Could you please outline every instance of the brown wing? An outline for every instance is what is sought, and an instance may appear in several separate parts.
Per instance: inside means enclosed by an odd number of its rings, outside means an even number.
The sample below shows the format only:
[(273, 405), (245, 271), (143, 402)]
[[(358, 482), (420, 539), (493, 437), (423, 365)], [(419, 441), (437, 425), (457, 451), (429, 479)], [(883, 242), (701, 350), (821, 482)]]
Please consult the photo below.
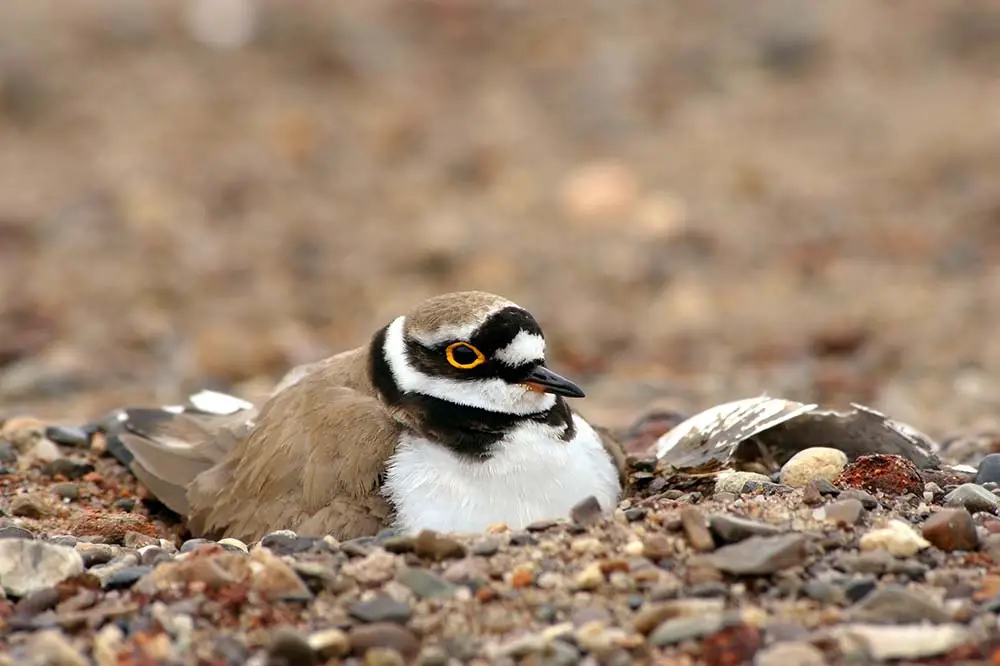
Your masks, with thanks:
[(340, 539), (373, 534), (390, 521), (390, 508), (379, 492), (380, 475), (398, 440), (398, 425), (380, 401), (360, 391), (332, 384), (324, 370), (302, 376), (262, 406), (255, 428), (218, 465), (199, 475), (189, 488), (189, 527), (195, 534), (234, 536), (251, 542), (276, 529), (292, 529), (300, 533), (313, 535), (330, 534)]

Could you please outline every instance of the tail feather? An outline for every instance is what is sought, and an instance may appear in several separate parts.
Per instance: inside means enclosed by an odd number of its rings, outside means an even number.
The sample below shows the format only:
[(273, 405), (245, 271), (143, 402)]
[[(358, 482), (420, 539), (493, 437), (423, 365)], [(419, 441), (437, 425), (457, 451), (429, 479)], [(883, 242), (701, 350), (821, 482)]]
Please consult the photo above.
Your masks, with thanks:
[(136, 407), (121, 409), (105, 420), (109, 452), (127, 467), (160, 502), (179, 514), (188, 514), (187, 489), (196, 477), (220, 462), (236, 443), (240, 434), (251, 424), (256, 411), (252, 404), (235, 397), (220, 393), (205, 391), (190, 397), (190, 406), (172, 406), (157, 408)]

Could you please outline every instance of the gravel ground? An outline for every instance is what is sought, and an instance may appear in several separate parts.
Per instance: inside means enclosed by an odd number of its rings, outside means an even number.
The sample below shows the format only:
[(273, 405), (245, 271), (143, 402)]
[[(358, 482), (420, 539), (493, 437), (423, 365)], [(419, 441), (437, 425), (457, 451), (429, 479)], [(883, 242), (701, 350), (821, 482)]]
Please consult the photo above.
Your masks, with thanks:
[[(431, 293), (474, 288), (501, 293), (534, 311), (548, 335), (552, 364), (588, 389), (581, 409), (595, 423), (622, 429), (656, 408), (688, 413), (763, 392), (831, 407), (862, 401), (940, 440), (946, 462), (988, 466), (1000, 446), (1000, 298), (1000, 113), (1000, 7), (990, 1), (645, 3), (344, 0), (287, 9), (283, 2), (81, 0), (63, 5), (13, 0), (0, 7), (0, 388), (3, 567), (2, 639), (14, 663), (184, 663), (186, 650), (205, 664), (309, 663), (343, 656), (382, 665), (406, 659), (542, 663), (861, 663), (895, 656), (927, 663), (999, 662), (994, 487), (924, 470), (860, 499), (850, 495), (874, 468), (792, 489), (778, 477), (722, 492), (640, 463), (634, 493), (613, 517), (590, 523), (587, 515), (526, 534), (425, 535), (420, 543), (315, 543), (280, 533), (247, 555), (240, 544), (185, 546), (182, 524), (155, 506), (94, 439), (48, 426), (82, 424), (118, 405), (175, 402), (203, 386), (244, 393), (269, 384), (289, 366), (362, 343), (382, 323)], [(756, 561), (760, 570), (740, 573), (730, 565)]]

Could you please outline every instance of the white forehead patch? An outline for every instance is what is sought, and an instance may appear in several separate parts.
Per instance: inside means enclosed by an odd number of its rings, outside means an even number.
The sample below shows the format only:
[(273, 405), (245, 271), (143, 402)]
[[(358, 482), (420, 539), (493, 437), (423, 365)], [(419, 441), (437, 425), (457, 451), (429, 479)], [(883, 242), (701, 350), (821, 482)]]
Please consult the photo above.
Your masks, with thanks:
[(395, 382), (401, 391), (423, 394), (453, 403), (506, 414), (527, 415), (547, 411), (554, 406), (556, 399), (554, 395), (531, 390), (521, 384), (511, 384), (499, 378), (471, 380), (462, 380), (428, 375), (414, 368), (409, 362), (404, 335), (404, 317), (400, 316), (391, 323), (386, 332), (384, 352)]
[(544, 360), (545, 346), (545, 340), (541, 335), (521, 330), (508, 345), (500, 349), (495, 353), (495, 357), (506, 365), (513, 367)]

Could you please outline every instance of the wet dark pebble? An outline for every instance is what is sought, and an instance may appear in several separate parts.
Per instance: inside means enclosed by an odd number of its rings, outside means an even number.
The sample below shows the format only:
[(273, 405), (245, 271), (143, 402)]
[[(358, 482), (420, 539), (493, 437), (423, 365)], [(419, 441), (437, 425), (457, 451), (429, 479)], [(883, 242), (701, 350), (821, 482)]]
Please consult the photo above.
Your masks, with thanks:
[(10, 538), (27, 539), (34, 539), (35, 535), (28, 530), (14, 525), (8, 525), (0, 528), (0, 539)]
[(637, 522), (643, 520), (648, 514), (648, 509), (641, 507), (633, 507), (625, 511), (624, 514), (626, 518), (629, 522)]
[(876, 579), (871, 577), (860, 577), (851, 579), (845, 582), (842, 589), (846, 600), (852, 603), (856, 602), (863, 598), (873, 591), (877, 585)]
[(996, 483), (1000, 484), (1000, 453), (992, 453), (985, 456), (980, 462), (975, 479), (975, 483), (982, 485), (989, 483)]
[(41, 474), (52, 477), (60, 475), (68, 479), (78, 479), (95, 470), (94, 465), (88, 462), (77, 461), (67, 458), (61, 458), (46, 463), (40, 468)]
[(46, 438), (55, 443), (66, 446), (81, 447), (88, 447), (90, 440), (89, 433), (83, 428), (72, 426), (50, 426), (45, 429), (44, 434)]
[(130, 588), (142, 577), (153, 570), (152, 566), (137, 565), (123, 568), (112, 574), (104, 581), (104, 589), (126, 589)]
[(132, 512), (135, 507), (135, 498), (118, 498), (114, 503), (115, 507), (122, 510), (126, 512)]
[(299, 553), (305, 552), (313, 548), (318, 539), (312, 537), (300, 536), (293, 533), (283, 532), (276, 532), (265, 535), (261, 540), (260, 544), (279, 555), (293, 555)]
[(511, 535), (509, 543), (513, 546), (526, 546), (538, 544), (537, 538), (526, 532), (519, 532)]

